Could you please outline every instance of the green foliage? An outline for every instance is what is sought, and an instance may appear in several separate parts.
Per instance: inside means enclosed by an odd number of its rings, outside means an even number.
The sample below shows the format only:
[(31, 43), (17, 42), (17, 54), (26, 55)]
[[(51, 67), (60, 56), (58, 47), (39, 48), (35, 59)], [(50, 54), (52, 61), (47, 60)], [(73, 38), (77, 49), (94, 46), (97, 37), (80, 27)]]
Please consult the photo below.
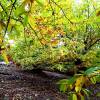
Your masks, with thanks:
[(100, 67), (93, 67), (91, 68), (90, 68), (83, 73), (86, 75), (96, 74), (94, 73), (98, 74), (100, 74), (96, 72), (100, 70)]
[[(72, 64), (73, 69), (75, 66), (77, 69), (77, 65), (74, 64), (77, 59), (80, 59), (83, 63), (79, 66), (86, 67), (95, 66), (96, 64), (100, 65), (97, 61), (99, 61), (100, 57), (98, 52), (100, 51), (99, 44), (100, 37), (99, 33), (99, 10), (100, 10), (99, 6), (100, 2), (99, 1), (97, 2), (93, 0), (87, 0), (89, 1), (83, 0), (80, 4), (79, 2), (80, 6), (78, 6), (78, 3), (74, 0), (48, 0), (50, 1), (44, 0), (14, 0), (10, 1), (4, 0), (0, 2), (0, 6), (1, 10), (0, 11), (0, 34), (2, 34), (3, 38), (1, 38), (5, 41), (4, 44), (5, 45), (9, 43), (9, 40), (14, 40), (16, 46), (13, 46), (10, 52), (11, 52), (13, 56), (12, 56), (15, 61), (20, 61), (20, 59), (26, 59), (27, 57), (31, 58), (32, 62), (35, 62), (32, 64), (39, 62), (51, 62), (51, 66), (52, 64), (55, 69), (55, 67), (59, 70), (64, 71)], [(22, 46), (20, 43), (18, 42), (22, 42)], [(66, 63), (64, 62), (66, 59)], [(67, 66), (66, 68), (66, 64), (67, 62)], [(41, 50), (39, 49), (42, 48)], [(38, 55), (37, 53), (38, 50)]]
[(69, 97), (69, 100), (74, 100), (73, 96), (75, 96), (76, 100), (80, 99), (81, 100), (85, 100), (85, 96), (89, 97), (90, 92), (88, 91), (90, 90), (85, 89), (86, 87), (92, 84), (96, 84), (96, 81), (97, 83), (99, 79), (100, 81), (100, 67), (92, 67), (94, 68), (90, 68), (85, 71), (81, 74), (77, 74), (72, 77), (72, 78), (60, 80), (58, 83), (60, 86), (59, 88), (61, 89), (59, 90), (65, 93), (68, 93)]
[(0, 61), (3, 61), (3, 59), (1, 55), (0, 57)]

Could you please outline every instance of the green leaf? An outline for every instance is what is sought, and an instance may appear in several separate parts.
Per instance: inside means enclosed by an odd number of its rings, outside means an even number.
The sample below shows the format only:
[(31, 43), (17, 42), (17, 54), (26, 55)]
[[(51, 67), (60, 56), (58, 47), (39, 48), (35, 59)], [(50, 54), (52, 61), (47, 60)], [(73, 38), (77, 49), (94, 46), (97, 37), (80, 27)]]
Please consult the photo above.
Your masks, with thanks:
[(72, 84), (76, 81), (76, 77), (73, 77), (68, 80), (68, 85)]
[(100, 75), (96, 76), (96, 81), (99, 82), (100, 82)]
[(90, 79), (93, 84), (96, 84), (96, 79), (97, 78), (93, 77), (91, 78)]
[(74, 93), (70, 93), (69, 98), (68, 96), (68, 100), (78, 100), (77, 95)]
[(66, 84), (61, 84), (60, 87), (60, 91), (65, 93), (67, 89), (67, 88)]
[(18, 8), (17, 8), (15, 12), (15, 16), (17, 17), (24, 13), (26, 11), (22, 8), (24, 7), (20, 7)]
[(68, 79), (63, 79), (58, 82), (56, 83), (59, 84), (68, 84)]
[(28, 23), (28, 15), (26, 15), (24, 19), (24, 23), (23, 23), (25, 27)]
[(62, 79), (64, 80), (60, 80), (57, 84), (61, 85), (59, 86), (61, 87), (59, 87), (61, 92), (66, 92), (67, 88), (68, 80), (66, 79)]
[(89, 90), (86, 89), (82, 89), (82, 90), (87, 97), (89, 97), (90, 92), (89, 94)]
[(72, 95), (72, 100), (78, 100), (77, 95), (75, 94)]
[(17, 17), (23, 14), (24, 12), (25, 14), (25, 3), (22, 3), (21, 5), (17, 7), (14, 13), (16, 17)]
[(45, 5), (43, 4), (44, 2), (44, 0), (36, 0), (37, 3), (41, 6)]
[(83, 95), (79, 96), (81, 97), (81, 100), (85, 100), (84, 96)]
[(89, 75), (94, 73), (95, 71), (100, 70), (100, 67), (94, 67), (87, 69), (84, 73), (85, 75)]
[(7, 65), (9, 63), (7, 55), (5, 50), (4, 50), (2, 51), (1, 52), (2, 56), (4, 60), (6, 63)]
[(99, 97), (100, 97), (100, 93), (97, 93), (96, 96)]

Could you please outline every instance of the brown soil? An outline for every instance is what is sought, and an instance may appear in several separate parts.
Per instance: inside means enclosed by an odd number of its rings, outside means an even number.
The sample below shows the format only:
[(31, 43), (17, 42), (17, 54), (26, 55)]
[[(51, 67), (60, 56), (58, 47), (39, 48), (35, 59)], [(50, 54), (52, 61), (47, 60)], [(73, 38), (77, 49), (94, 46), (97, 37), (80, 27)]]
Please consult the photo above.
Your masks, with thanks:
[[(59, 92), (58, 87), (56, 83), (59, 79), (59, 75), (50, 75), (50, 77), (42, 72), (36, 71), (38, 72), (32, 71), (21, 71), (15, 68), (17, 67), (13, 65), (6, 66), (8, 65), (0, 65), (0, 100), (67, 100), (67, 95), (63, 94)], [(93, 96), (98, 92), (100, 92), (100, 84), (97, 84), (94, 88), (96, 90)], [(99, 97), (95, 97), (90, 100), (100, 100), (100, 98)], [(88, 87), (92, 90), (94, 89), (91, 87)]]
[(67, 96), (63, 94), (62, 94), (59, 92), (54, 80), (55, 79), (49, 79), (51, 78), (47, 77), (44, 75), (37, 73), (33, 73), (30, 71), (21, 71), (17, 70), (15, 66), (12, 66), (0, 65), (0, 100), (66, 100)]

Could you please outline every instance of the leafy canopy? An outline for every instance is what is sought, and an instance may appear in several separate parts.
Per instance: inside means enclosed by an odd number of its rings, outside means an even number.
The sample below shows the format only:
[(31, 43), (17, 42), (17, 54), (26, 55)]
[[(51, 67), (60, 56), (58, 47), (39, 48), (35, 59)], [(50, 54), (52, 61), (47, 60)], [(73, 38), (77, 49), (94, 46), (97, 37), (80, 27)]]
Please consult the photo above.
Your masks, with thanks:
[[(96, 64), (100, 64), (99, 60), (100, 56), (97, 56), (97, 52), (99, 55), (100, 45), (99, 47), (100, 37), (100, 6), (100, 1), (94, 0), (0, 0), (0, 51), (4, 57), (4, 58), (8, 64), (8, 62), (6, 54), (6, 52), (11, 55), (12, 55), (14, 61), (23, 65), (27, 68), (27, 66), (31, 64), (32, 66), (36, 64), (38, 65), (45, 64), (52, 65), (54, 69), (55, 68), (59, 69), (60, 70), (64, 70), (68, 69), (66, 67), (78, 66), (80, 65), (76, 63), (80, 58), (81, 65), (86, 67), (89, 66)], [(7, 44), (8, 46), (10, 40), (13, 40), (14, 42), (10, 49), (8, 51)], [(66, 66), (63, 65), (64, 62)]]

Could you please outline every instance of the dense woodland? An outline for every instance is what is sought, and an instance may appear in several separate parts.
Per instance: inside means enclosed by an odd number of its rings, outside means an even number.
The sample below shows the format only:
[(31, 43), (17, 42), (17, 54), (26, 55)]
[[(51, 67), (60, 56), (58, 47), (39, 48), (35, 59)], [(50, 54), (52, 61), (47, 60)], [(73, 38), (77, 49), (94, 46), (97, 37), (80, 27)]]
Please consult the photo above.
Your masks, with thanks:
[(87, 86), (92, 84), (96, 84), (96, 82), (100, 82), (100, 0), (0, 0), (0, 60), (5, 61), (8, 65), (11, 61), (12, 62), (21, 70), (26, 69), (30, 70), (34, 69), (51, 71), (65, 74), (71, 76), (71, 78), (67, 79), (63, 79), (58, 82), (60, 86), (60, 91), (64, 92), (68, 91), (69, 99), (70, 100), (84, 100), (84, 96), (89, 94), (87, 89), (86, 88)]

